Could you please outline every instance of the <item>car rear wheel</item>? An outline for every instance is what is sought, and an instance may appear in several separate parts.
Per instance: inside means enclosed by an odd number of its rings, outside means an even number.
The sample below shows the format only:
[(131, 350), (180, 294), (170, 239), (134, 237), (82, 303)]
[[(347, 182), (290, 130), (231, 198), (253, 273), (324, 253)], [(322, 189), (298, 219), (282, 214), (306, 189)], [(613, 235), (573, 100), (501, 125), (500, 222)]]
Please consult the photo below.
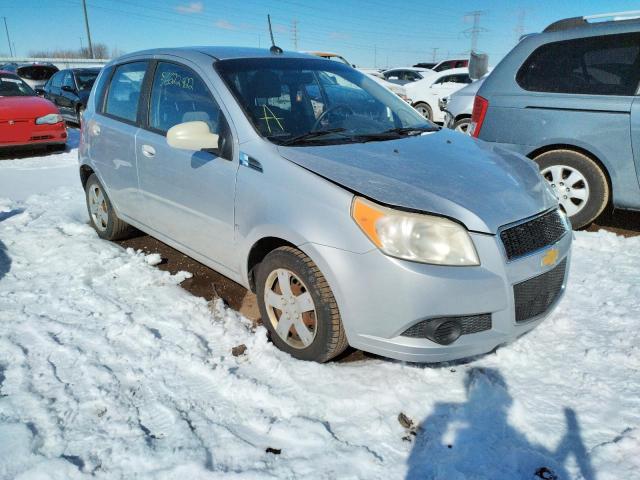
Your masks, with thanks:
[(348, 345), (335, 298), (325, 278), (313, 261), (301, 251), (291, 247), (280, 247), (269, 253), (258, 267), (256, 281), (258, 303), (263, 323), (269, 332), (272, 342), (280, 349), (301, 360), (325, 362), (335, 357), (345, 350)]
[(118, 218), (106, 193), (95, 174), (92, 174), (87, 181), (85, 188), (87, 206), (91, 224), (101, 238), (108, 240), (117, 240), (125, 238), (131, 235), (134, 230), (130, 225)]
[(419, 102), (414, 105), (414, 109), (415, 109), (424, 117), (429, 120), (433, 120), (433, 115), (431, 107), (426, 103), (422, 102)]
[(540, 167), (541, 173), (550, 185), (560, 204), (560, 208), (567, 214), (574, 228), (582, 228), (593, 222), (603, 211), (609, 202), (610, 192), (608, 182), (604, 172), (594, 160), (583, 154), (570, 150), (555, 150), (541, 154), (534, 159)]
[(469, 126), (470, 126), (471, 120), (470, 118), (464, 118), (459, 120), (454, 123), (453, 128), (456, 131), (467, 134)]

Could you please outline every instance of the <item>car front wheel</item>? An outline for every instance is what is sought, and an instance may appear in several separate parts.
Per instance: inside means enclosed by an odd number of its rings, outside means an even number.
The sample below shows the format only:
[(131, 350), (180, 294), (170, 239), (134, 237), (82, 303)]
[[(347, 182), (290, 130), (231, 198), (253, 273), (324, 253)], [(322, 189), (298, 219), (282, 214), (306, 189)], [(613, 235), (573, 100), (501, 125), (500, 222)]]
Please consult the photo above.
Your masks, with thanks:
[(313, 261), (301, 251), (291, 247), (280, 247), (269, 253), (258, 267), (256, 279), (258, 303), (263, 323), (269, 332), (272, 342), (280, 349), (301, 360), (325, 362), (335, 357), (345, 350), (348, 345), (335, 298), (325, 278)]
[(540, 168), (541, 173), (547, 181), (558, 200), (561, 208), (568, 216), (574, 228), (581, 228), (590, 224), (603, 212), (609, 201), (610, 192), (608, 182), (604, 172), (594, 160), (583, 154), (570, 150), (554, 150), (542, 154), (535, 158)]

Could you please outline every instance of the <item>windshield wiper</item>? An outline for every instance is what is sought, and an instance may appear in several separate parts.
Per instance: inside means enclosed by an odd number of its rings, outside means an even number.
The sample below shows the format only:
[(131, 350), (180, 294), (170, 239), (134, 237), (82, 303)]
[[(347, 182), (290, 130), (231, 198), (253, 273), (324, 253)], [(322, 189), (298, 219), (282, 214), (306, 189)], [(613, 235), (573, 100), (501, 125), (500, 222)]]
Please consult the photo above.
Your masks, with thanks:
[(289, 138), (281, 142), (282, 145), (289, 145), (315, 139), (319, 137), (335, 133), (343, 132), (347, 129), (339, 127), (341, 128), (335, 128), (323, 130), (317, 130), (306, 132), (306, 133)]
[(430, 132), (437, 131), (441, 128), (436, 126), (437, 127), (400, 127), (387, 130), (381, 132), (364, 134), (355, 136), (358, 140), (363, 142), (374, 141), (380, 141), (397, 139), (403, 136), (412, 136), (421, 134), (425, 132)]
[(436, 126), (430, 126), (428, 127), (400, 127), (387, 130), (383, 132), (384, 134), (389, 133), (396, 133), (402, 135), (415, 135), (420, 134), (426, 132), (431, 132), (440, 130), (440, 127)]

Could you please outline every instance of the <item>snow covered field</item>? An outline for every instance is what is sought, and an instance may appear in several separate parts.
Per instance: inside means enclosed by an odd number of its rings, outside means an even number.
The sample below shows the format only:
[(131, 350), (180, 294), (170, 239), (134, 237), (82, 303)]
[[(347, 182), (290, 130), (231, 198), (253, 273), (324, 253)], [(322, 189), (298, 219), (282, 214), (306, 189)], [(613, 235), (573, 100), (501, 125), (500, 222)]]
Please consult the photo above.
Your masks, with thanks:
[[(577, 233), (569, 289), (558, 310), (539, 329), (492, 354), (465, 363), (427, 366), (378, 359), (320, 365), (292, 360), (267, 342), (265, 328), (251, 329), (251, 323), (220, 303), (209, 304), (178, 287), (188, 272), (172, 276), (152, 266), (160, 260), (100, 240), (90, 228), (76, 169), (76, 151), (36, 158), (0, 161), (0, 479), (162, 478), (449, 479), (531, 479), (544, 466), (561, 478), (626, 480), (640, 477), (640, 237), (624, 239), (607, 232)], [(236, 358), (230, 349), (244, 343), (247, 353)]]

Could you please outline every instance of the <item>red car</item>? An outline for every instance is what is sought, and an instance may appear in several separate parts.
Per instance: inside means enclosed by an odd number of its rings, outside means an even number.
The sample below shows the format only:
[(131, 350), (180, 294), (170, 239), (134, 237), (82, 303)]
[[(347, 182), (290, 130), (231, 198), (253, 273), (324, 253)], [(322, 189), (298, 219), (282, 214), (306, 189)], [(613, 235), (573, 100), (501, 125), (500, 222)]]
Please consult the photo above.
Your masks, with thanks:
[(36, 95), (32, 88), (16, 75), (10, 72), (0, 71), (0, 149), (40, 146), (52, 146), (63, 149), (67, 139), (66, 127), (57, 107), (51, 102)]

